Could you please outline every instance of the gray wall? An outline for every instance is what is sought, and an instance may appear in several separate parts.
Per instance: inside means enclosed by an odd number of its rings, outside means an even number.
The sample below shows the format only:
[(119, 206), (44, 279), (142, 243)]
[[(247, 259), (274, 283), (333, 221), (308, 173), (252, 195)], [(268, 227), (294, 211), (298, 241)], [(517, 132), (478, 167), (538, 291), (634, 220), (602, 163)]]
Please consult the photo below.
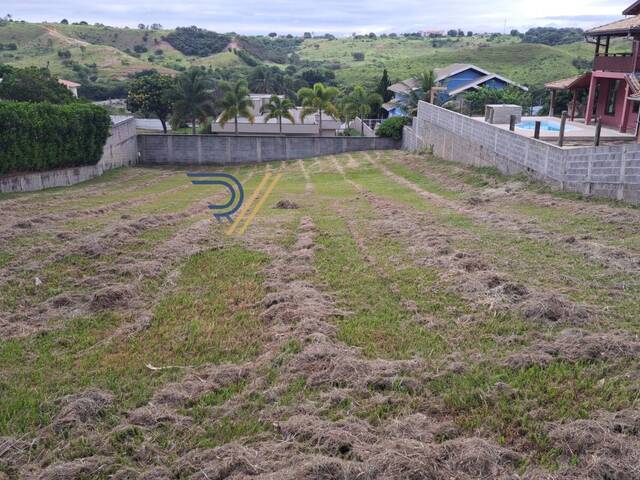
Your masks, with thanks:
[(494, 166), (506, 174), (525, 173), (554, 185), (563, 190), (622, 200), (632, 203), (640, 203), (640, 145), (635, 144), (595, 147), (561, 147), (530, 138), (525, 137), (424, 102), (420, 102), (417, 116), (412, 125), (404, 128), (403, 149), (414, 151), (432, 147), (434, 154), (445, 159), (478, 166)]
[(395, 149), (400, 148), (400, 142), (387, 138), (353, 137), (283, 137), (251, 136), (197, 135), (166, 135), (144, 134), (138, 136), (138, 147), (141, 153), (141, 163), (146, 164), (220, 165), (241, 164), (285, 160), (291, 160), (356, 151)]
[(115, 168), (135, 164), (137, 159), (137, 148), (135, 119), (131, 117), (120, 121), (112, 126), (110, 135), (104, 147), (102, 156), (99, 162), (95, 165), (86, 166), (4, 177), (0, 177), (0, 192), (23, 192), (41, 190), (47, 188), (69, 186), (102, 175), (105, 171)]

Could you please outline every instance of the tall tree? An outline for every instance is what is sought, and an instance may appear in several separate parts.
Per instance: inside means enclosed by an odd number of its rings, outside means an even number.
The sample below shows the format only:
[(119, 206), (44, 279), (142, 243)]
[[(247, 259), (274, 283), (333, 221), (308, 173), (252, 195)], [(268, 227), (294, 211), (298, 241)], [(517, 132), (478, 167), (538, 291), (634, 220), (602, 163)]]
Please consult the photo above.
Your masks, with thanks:
[(204, 71), (194, 68), (184, 73), (177, 79), (176, 86), (172, 99), (173, 103), (173, 114), (171, 119), (172, 127), (176, 130), (185, 120), (190, 120), (192, 124), (192, 133), (196, 134), (196, 120), (204, 121), (209, 116), (213, 114), (213, 107), (212, 94), (208, 91)]
[(219, 123), (222, 127), (233, 118), (235, 127), (235, 134), (238, 135), (238, 118), (241, 117), (247, 118), (252, 125), (255, 120), (252, 109), (253, 103), (249, 96), (249, 90), (246, 81), (242, 80), (238, 80), (235, 84), (231, 85), (228, 84), (224, 85), (225, 94), (222, 100), (222, 106), (224, 109), (219, 119)]
[(383, 99), (383, 103), (390, 101), (393, 97), (393, 92), (389, 91), (388, 89), (391, 84), (389, 78), (387, 69), (384, 69), (382, 76), (379, 81), (377, 86), (376, 91)]
[(436, 83), (436, 78), (435, 74), (433, 70), (429, 70), (421, 73), (418, 78), (423, 95), (423, 101), (430, 102), (431, 95), (431, 91)]
[(249, 76), (248, 84), (252, 91), (256, 93), (279, 94), (284, 93), (284, 81), (282, 72), (279, 68), (261, 65), (252, 70)]
[(324, 112), (335, 118), (339, 117), (339, 113), (336, 107), (333, 103), (338, 94), (337, 88), (333, 87), (327, 87), (321, 83), (317, 83), (311, 88), (303, 88), (298, 91), (298, 96), (301, 102), (303, 108), (300, 117), (302, 121), (311, 114), (319, 113), (319, 135), (322, 135), (322, 114)]
[[(383, 99), (383, 103), (389, 102), (393, 97), (393, 92), (387, 89), (391, 86), (391, 82), (389, 78), (387, 69), (384, 69), (381, 77), (376, 88), (376, 93), (380, 95)], [(385, 115), (384, 111), (381, 106), (376, 109), (376, 116), (379, 118)]]
[(174, 80), (171, 76), (161, 75), (154, 71), (137, 78), (131, 83), (127, 98), (127, 107), (130, 112), (140, 112), (146, 115), (153, 114), (157, 116), (161, 123), (165, 134), (167, 133), (166, 123), (172, 111), (172, 103), (171, 99), (173, 92)]
[(282, 132), (282, 119), (284, 118), (288, 120), (293, 124), (295, 124), (295, 119), (291, 113), (291, 110), (295, 107), (292, 101), (286, 98), (283, 99), (276, 95), (273, 95), (270, 99), (268, 104), (267, 104), (262, 108), (262, 112), (267, 114), (264, 121), (266, 123), (272, 119), (278, 119), (280, 135)]
[(347, 102), (346, 106), (347, 110), (352, 112), (360, 117), (361, 121), (361, 135), (364, 135), (364, 119), (372, 112), (372, 106), (378, 106), (382, 103), (383, 99), (378, 93), (367, 93), (362, 86), (356, 86), (351, 94), (347, 98)]

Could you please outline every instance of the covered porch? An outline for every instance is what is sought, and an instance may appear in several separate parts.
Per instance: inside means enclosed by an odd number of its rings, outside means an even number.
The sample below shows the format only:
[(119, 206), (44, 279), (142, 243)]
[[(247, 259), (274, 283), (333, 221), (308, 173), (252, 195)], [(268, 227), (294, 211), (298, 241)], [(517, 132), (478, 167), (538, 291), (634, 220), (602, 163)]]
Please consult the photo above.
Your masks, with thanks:
[(571, 98), (568, 111), (570, 120), (573, 121), (578, 117), (584, 118), (584, 114), (586, 109), (586, 104), (579, 103), (579, 98), (589, 91), (591, 76), (591, 71), (584, 74), (552, 82), (545, 84), (545, 88), (550, 91), (549, 116), (552, 117), (561, 112), (556, 112), (557, 108), (557, 101), (558, 93), (564, 91), (570, 92)]

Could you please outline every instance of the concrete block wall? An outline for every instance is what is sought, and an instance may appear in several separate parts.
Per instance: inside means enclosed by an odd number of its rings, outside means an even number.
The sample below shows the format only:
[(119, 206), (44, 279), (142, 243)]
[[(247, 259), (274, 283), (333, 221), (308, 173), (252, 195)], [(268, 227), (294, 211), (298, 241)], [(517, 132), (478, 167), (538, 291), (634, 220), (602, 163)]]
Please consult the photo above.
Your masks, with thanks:
[(136, 164), (138, 154), (136, 136), (135, 119), (131, 117), (123, 120), (112, 126), (110, 135), (103, 149), (103, 154), (100, 160), (96, 165), (92, 165), (54, 170), (50, 171), (0, 177), (0, 192), (6, 193), (13, 192), (24, 192), (41, 190), (46, 188), (70, 186), (93, 178), (101, 175), (106, 171), (111, 169)]
[(417, 116), (411, 125), (404, 128), (402, 148), (408, 150), (432, 149), (435, 155), (445, 159), (477, 166), (494, 166), (506, 174), (524, 173), (563, 189), (595, 196), (619, 199), (633, 203), (640, 203), (640, 145), (632, 144), (595, 147), (563, 148), (531, 138), (525, 137), (424, 102), (420, 102)]
[(199, 135), (179, 135), (146, 134), (137, 136), (141, 163), (146, 164), (216, 165), (226, 165), (256, 163), (272, 161), (291, 160), (343, 153), (353, 151), (379, 150), (400, 148), (400, 142), (387, 138), (365, 137), (290, 137)]

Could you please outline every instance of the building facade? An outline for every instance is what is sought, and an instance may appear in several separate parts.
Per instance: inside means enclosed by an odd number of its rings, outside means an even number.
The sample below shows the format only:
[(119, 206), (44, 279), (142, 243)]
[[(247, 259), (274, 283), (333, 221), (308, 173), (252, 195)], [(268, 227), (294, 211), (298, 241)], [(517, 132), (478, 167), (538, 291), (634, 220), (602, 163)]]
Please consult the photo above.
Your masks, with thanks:
[[(439, 88), (436, 97), (436, 103), (442, 105), (448, 102), (460, 100), (463, 95), (469, 91), (476, 90), (484, 87), (488, 88), (501, 89), (511, 86), (519, 88), (526, 92), (527, 88), (517, 84), (509, 79), (470, 64), (452, 64), (443, 68), (435, 69), (435, 87)], [(402, 116), (410, 114), (408, 106), (412, 103), (412, 96), (424, 97), (419, 80), (414, 78), (393, 84), (388, 89), (394, 93), (394, 98), (389, 102), (385, 103), (383, 107), (387, 112), (389, 117)]]
[[(571, 117), (575, 117), (576, 110), (583, 110), (585, 123), (590, 124), (597, 120), (607, 127), (614, 128), (624, 133), (633, 132), (637, 130), (640, 101), (640, 2), (639, 0), (622, 12), (629, 17), (585, 31), (585, 38), (588, 43), (593, 44), (595, 50), (592, 70), (580, 76), (549, 83), (546, 87), (552, 91), (551, 99), (550, 114), (558, 113), (554, 109), (555, 91), (562, 90), (573, 92), (573, 99), (570, 105)], [(581, 108), (577, 106), (577, 100), (580, 90), (587, 90), (586, 103)]]

